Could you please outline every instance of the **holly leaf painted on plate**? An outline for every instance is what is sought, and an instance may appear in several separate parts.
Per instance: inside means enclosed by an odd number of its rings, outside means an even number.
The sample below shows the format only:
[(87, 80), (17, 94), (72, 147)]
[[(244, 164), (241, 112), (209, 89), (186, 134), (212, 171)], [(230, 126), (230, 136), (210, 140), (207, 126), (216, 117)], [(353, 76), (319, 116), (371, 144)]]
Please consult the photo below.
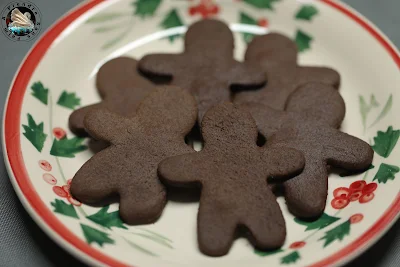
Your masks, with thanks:
[(273, 255), (284, 251), (283, 249), (279, 249), (268, 251), (263, 251), (255, 249), (254, 248), (254, 253), (258, 255), (263, 257)]
[(318, 14), (318, 11), (316, 7), (312, 5), (303, 5), (297, 13), (296, 12), (295, 18), (299, 20), (304, 20), (311, 21), (314, 16)]
[[(166, 16), (161, 23), (161, 25), (160, 25), (163, 29), (167, 29), (176, 27), (183, 26), (184, 25), (176, 9), (172, 9)], [(168, 37), (171, 43), (172, 42), (177, 38), (181, 36), (180, 34), (178, 34), (169, 36)]]
[(317, 229), (322, 229), (326, 227), (339, 220), (340, 220), (340, 218), (328, 215), (329, 214), (323, 213), (321, 217), (317, 220), (312, 222), (309, 222), (303, 221), (297, 218), (294, 219), (295, 222), (301, 225), (307, 226), (305, 230), (306, 231)]
[(295, 37), (295, 41), (297, 45), (299, 52), (303, 52), (308, 49), (310, 49), (310, 43), (313, 39), (311, 36), (304, 32), (298, 29)]
[(111, 227), (115, 227), (119, 228), (128, 229), (125, 225), (124, 227), (122, 220), (120, 218), (118, 211), (110, 212), (108, 212), (109, 206), (105, 206), (96, 213), (87, 217), (87, 220), (88, 219), (100, 225), (109, 229), (111, 229)]
[(43, 122), (36, 124), (36, 123), (31, 114), (27, 114), (28, 121), (28, 125), (22, 125), (23, 128), (25, 132), (23, 134), (32, 144), (39, 152), (41, 152), (43, 148), (45, 140), (46, 140), (47, 136), (48, 135), (43, 132), (44, 126)]
[(360, 95), (359, 98), (360, 111), (362, 119), (362, 123), (365, 131), (366, 127), (367, 117), (369, 112), (374, 108), (378, 107), (379, 105), (379, 103), (377, 102), (375, 97), (374, 94), (371, 94), (369, 104), (365, 101), (364, 97)]
[(40, 82), (35, 82), (31, 87), (32, 92), (32, 96), (33, 96), (39, 100), (41, 102), (46, 105), (47, 105), (48, 101), (48, 93), (49, 89), (44, 87), (42, 83)]
[(140, 16), (138, 17), (144, 18), (147, 16), (153, 16), (159, 6), (161, 2), (161, 0), (138, 0), (132, 3), (135, 9), (134, 14)]
[(373, 179), (374, 181), (376, 180), (380, 183), (385, 183), (389, 180), (394, 180), (395, 178), (395, 174), (399, 172), (400, 170), (400, 169), (398, 166), (381, 163), (381, 164), (376, 174)]
[(374, 137), (374, 143), (375, 143), (372, 147), (375, 152), (381, 156), (385, 158), (389, 157), (389, 156), (396, 145), (400, 135), (400, 130), (393, 130), (392, 126), (388, 127), (388, 128), (386, 132), (378, 131), (377, 136)]
[(254, 7), (261, 9), (268, 9), (273, 10), (273, 4), (274, 2), (278, 2), (281, 0), (244, 0), (242, 1)]
[(115, 242), (114, 240), (109, 237), (109, 234), (91, 227), (84, 224), (80, 224), (85, 238), (88, 243), (89, 244), (93, 243), (97, 243), (100, 247), (103, 247), (104, 244), (114, 244)]
[(342, 241), (345, 236), (350, 234), (350, 221), (348, 220), (330, 230), (326, 232), (324, 236), (318, 240), (324, 240), (324, 244), (323, 246), (324, 248), (336, 240)]
[(80, 98), (76, 97), (76, 95), (73, 91), (73, 93), (68, 93), (68, 92), (64, 90), (60, 96), (57, 102), (58, 105), (71, 109), (75, 109), (75, 107), (80, 105)]
[[(258, 25), (257, 20), (249, 15), (243, 12), (240, 12), (240, 23), (245, 24), (254, 25)], [(243, 34), (244, 41), (247, 43), (251, 42), (254, 36), (254, 34), (245, 32)]]
[(289, 264), (297, 262), (300, 258), (300, 253), (299, 255), (298, 251), (293, 251), (295, 252), (292, 252), (281, 258), (281, 264)]
[(120, 18), (127, 15), (125, 13), (117, 12), (110, 12), (108, 13), (103, 13), (92, 17), (87, 20), (86, 23), (99, 23), (106, 22)]
[(383, 118), (388, 114), (392, 107), (393, 100), (392, 98), (392, 94), (391, 94), (388, 99), (385, 105), (380, 113), (373, 123), (369, 126), (369, 128), (375, 125)]
[(60, 214), (71, 217), (79, 219), (79, 217), (73, 205), (72, 204), (68, 204), (61, 200), (57, 199), (55, 199), (54, 202), (50, 202), (51, 206), (53, 206), (54, 210), (53, 211)]
[(75, 157), (75, 154), (83, 151), (87, 149), (87, 146), (81, 144), (86, 139), (82, 138), (74, 137), (70, 139), (69, 140), (66, 136), (60, 140), (54, 139), (53, 142), (50, 152), (51, 155), (56, 156), (62, 157), (73, 158)]

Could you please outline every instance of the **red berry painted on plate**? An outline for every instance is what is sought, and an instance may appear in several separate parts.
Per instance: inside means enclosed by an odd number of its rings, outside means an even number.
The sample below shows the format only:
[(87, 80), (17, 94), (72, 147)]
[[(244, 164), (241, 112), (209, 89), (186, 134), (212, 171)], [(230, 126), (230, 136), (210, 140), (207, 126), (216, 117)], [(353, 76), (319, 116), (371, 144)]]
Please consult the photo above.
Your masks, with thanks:
[(340, 188), (336, 188), (333, 192), (334, 198), (348, 198), (350, 194), (350, 190), (348, 188), (344, 187), (338, 187)]
[(340, 197), (336, 198), (334, 198), (331, 202), (331, 206), (335, 209), (342, 209), (346, 207), (349, 203), (350, 202), (349, 199)]
[(62, 188), (69, 196), (70, 194), (70, 185), (63, 185)]
[(44, 181), (48, 183), (48, 184), (55, 185), (57, 184), (57, 180), (54, 176), (49, 173), (44, 173), (42, 177)]
[(349, 189), (353, 191), (360, 190), (361, 190), (365, 187), (366, 183), (366, 182), (362, 180), (357, 180), (359, 181), (356, 181), (351, 184), (350, 183)]
[(289, 248), (294, 249), (299, 249), (305, 246), (306, 243), (303, 241), (297, 241), (299, 242), (295, 242), (290, 245)]
[(264, 27), (268, 27), (268, 23), (269, 24), (267, 19), (264, 18), (264, 19), (257, 20), (259, 21), (257, 22), (258, 26)]
[(359, 202), (362, 204), (370, 202), (374, 197), (374, 193), (366, 193), (368, 194), (364, 194), (360, 197)]
[(364, 217), (362, 214), (358, 213), (359, 214), (355, 214), (351, 216), (349, 220), (351, 224), (359, 223)]
[(373, 182), (372, 182), (368, 184), (363, 188), (363, 191), (362, 189), (363, 194), (366, 194), (374, 192), (377, 188), (378, 187), (377, 183)]
[(349, 200), (352, 202), (357, 201), (362, 195), (363, 194), (361, 190), (356, 190), (358, 191), (352, 191), (349, 197)]
[(39, 164), (40, 168), (41, 168), (46, 171), (48, 171), (48, 172), (52, 170), (52, 166), (51, 165), (48, 161), (44, 160), (39, 160)]
[(70, 196), (68, 197), (67, 198), (67, 199), (72, 205), (77, 206), (81, 206), (82, 204), (82, 203), (75, 199)]
[(53, 129), (53, 134), (55, 137), (55, 138), (59, 140), (60, 139), (64, 138), (66, 135), (66, 134), (65, 130), (61, 129), (63, 128), (57, 127)]
[(68, 197), (68, 194), (62, 187), (58, 186), (53, 186), (53, 190), (55, 194), (61, 197), (64, 197), (62, 198)]

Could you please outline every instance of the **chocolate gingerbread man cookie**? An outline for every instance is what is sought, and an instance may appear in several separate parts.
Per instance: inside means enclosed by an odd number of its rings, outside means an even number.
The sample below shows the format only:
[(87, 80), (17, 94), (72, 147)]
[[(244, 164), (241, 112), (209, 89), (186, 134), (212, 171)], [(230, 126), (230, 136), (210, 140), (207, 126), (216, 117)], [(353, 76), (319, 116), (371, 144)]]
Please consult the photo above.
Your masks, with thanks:
[[(351, 171), (363, 171), (369, 167), (373, 158), (373, 151), (369, 144), (355, 137), (339, 131), (335, 128), (343, 118), (344, 112), (344, 103), (337, 91), (332, 87), (314, 84), (308, 84), (300, 88), (290, 96), (287, 105), (287, 112), (274, 110), (258, 103), (249, 103), (245, 105), (257, 123), (259, 131), (267, 137), (267, 144), (274, 146), (278, 145), (283, 147), (296, 149), (304, 154), (306, 163), (304, 169), (301, 174), (283, 183), (286, 202), (290, 212), (294, 215), (301, 218), (316, 218), (324, 212), (327, 197), (328, 181), (328, 165)], [(321, 96), (326, 95), (326, 100)], [(304, 96), (309, 96), (305, 100)]]
[(221, 21), (209, 19), (205, 19), (190, 26), (185, 36), (185, 49), (183, 53), (179, 54), (151, 54), (143, 57), (139, 63), (139, 69), (144, 73), (153, 76), (166, 76), (172, 78), (171, 84), (187, 89), (194, 95), (197, 101), (199, 110), (199, 122), (206, 111), (215, 104), (230, 100), (231, 94), (230, 87), (233, 86), (249, 87), (262, 86), (265, 81), (265, 76), (264, 71), (252, 65), (252, 62), (241, 63), (233, 59), (234, 42), (233, 35), (228, 26)]
[(74, 197), (83, 203), (92, 204), (103, 202), (110, 197), (117, 195), (120, 199), (120, 215), (123, 221), (129, 224), (153, 223), (161, 214), (166, 202), (166, 192), (157, 175), (157, 165), (165, 158), (195, 151), (185, 144), (184, 137), (196, 123), (197, 115), (196, 101), (188, 92), (175, 87), (163, 87), (156, 90), (144, 99), (138, 108), (134, 117), (128, 118), (117, 115), (106, 110), (97, 109), (89, 112), (86, 116), (84, 121), (85, 127), (91, 136), (97, 139), (110, 142), (111, 146), (96, 154), (83, 165), (72, 180), (71, 192)]
[(96, 86), (100, 95), (103, 100), (99, 103), (87, 106), (74, 111), (70, 116), (69, 120), (69, 124), (71, 131), (78, 135), (85, 135), (87, 134), (84, 128), (84, 117), (91, 110), (99, 108), (103, 108), (122, 116), (133, 116), (141, 100), (151, 92), (156, 87), (150, 81), (140, 75), (137, 70), (137, 62), (135, 59), (127, 57), (120, 57), (111, 60), (104, 64), (98, 71), (96, 79)]
[(158, 169), (160, 178), (169, 185), (180, 186), (201, 185), (202, 190), (198, 215), (198, 239), (200, 250), (209, 256), (220, 256), (228, 253), (234, 238), (238, 226), (245, 226), (252, 234), (252, 240), (257, 247), (265, 249), (279, 248), (284, 242), (286, 233), (284, 218), (275, 197), (268, 186), (267, 179), (268, 177), (278, 180), (294, 175), (302, 170), (304, 163), (303, 155), (294, 149), (277, 146), (258, 147), (256, 141), (258, 133), (255, 122), (249, 113), (230, 103), (225, 103), (213, 107), (206, 113), (202, 122), (202, 132), (204, 139), (204, 149), (198, 152), (177, 156), (166, 159), (161, 162)]
[(259, 63), (260, 67), (266, 74), (268, 82), (262, 89), (254, 91), (245, 91), (237, 93), (234, 98), (234, 103), (242, 103), (251, 102), (264, 104), (278, 110), (283, 110), (288, 97), (298, 86), (311, 82), (318, 82), (333, 86), (337, 88), (340, 82), (340, 76), (335, 70), (324, 67), (306, 67), (297, 65), (297, 46), (292, 40), (283, 35), (276, 33), (269, 34), (255, 37), (249, 45), (246, 52), (245, 58), (245, 62), (254, 64)]

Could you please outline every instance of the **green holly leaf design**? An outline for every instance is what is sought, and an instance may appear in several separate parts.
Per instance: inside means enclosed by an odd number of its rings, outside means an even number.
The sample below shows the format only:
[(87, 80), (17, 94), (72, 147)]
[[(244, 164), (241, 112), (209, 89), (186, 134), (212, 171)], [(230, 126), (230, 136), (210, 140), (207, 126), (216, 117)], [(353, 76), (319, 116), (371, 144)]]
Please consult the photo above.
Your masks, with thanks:
[(398, 166), (381, 163), (381, 164), (376, 174), (373, 179), (373, 181), (377, 180), (380, 183), (385, 183), (389, 180), (394, 180), (395, 178), (395, 174), (399, 172), (400, 170), (400, 169)]
[(324, 240), (324, 244), (323, 246), (324, 248), (336, 240), (342, 241), (345, 236), (350, 234), (350, 221), (348, 220), (330, 230), (326, 232), (324, 236), (318, 240)]
[(244, 0), (242, 1), (256, 8), (263, 9), (268, 9), (273, 10), (273, 4), (274, 2), (278, 2), (281, 0)]
[(314, 16), (318, 14), (318, 11), (316, 7), (312, 5), (303, 5), (297, 13), (296, 12), (295, 18), (299, 20), (304, 20), (311, 21)]
[[(240, 12), (240, 23), (245, 24), (254, 25), (258, 25), (257, 20), (249, 15), (243, 12)], [(255, 34), (249, 33), (244, 32), (243, 35), (244, 41), (247, 43), (251, 42)]]
[(273, 255), (284, 251), (283, 249), (279, 249), (268, 251), (263, 251), (255, 249), (254, 248), (254, 253), (262, 257)]
[(35, 82), (31, 87), (32, 92), (32, 96), (33, 96), (39, 100), (41, 102), (46, 105), (47, 105), (48, 101), (48, 95), (49, 89), (44, 87), (42, 83), (40, 82)]
[(72, 204), (68, 204), (61, 200), (57, 199), (55, 199), (54, 202), (49, 203), (54, 207), (54, 212), (78, 219), (79, 219), (79, 217), (73, 205)]
[(375, 125), (383, 118), (388, 114), (392, 107), (393, 101), (392, 94), (391, 94), (388, 99), (385, 105), (380, 113), (373, 123), (369, 126), (369, 128)]
[(393, 126), (389, 126), (386, 132), (378, 131), (377, 135), (374, 139), (374, 145), (372, 146), (373, 150), (381, 156), (385, 158), (389, 157), (389, 156), (396, 145), (400, 135), (400, 130), (393, 130)]
[(281, 258), (281, 264), (289, 264), (297, 262), (300, 258), (300, 253), (299, 255), (298, 251), (293, 251), (295, 252), (292, 252)]
[(308, 49), (310, 49), (310, 42), (313, 40), (311, 36), (304, 32), (298, 29), (295, 37), (295, 41), (297, 45), (299, 52), (303, 52)]
[(119, 228), (128, 229), (125, 225), (124, 227), (122, 220), (120, 218), (118, 211), (110, 212), (108, 212), (109, 206), (105, 206), (96, 213), (87, 217), (87, 220), (88, 219), (100, 225), (109, 229), (111, 229), (111, 227), (115, 227)]
[(362, 119), (362, 123), (365, 131), (366, 127), (367, 117), (368, 113), (374, 108), (378, 107), (379, 105), (379, 103), (377, 102), (375, 97), (373, 93), (370, 97), (369, 105), (367, 102), (364, 98), (364, 97), (360, 95), (359, 98), (360, 111)]
[(44, 126), (43, 122), (36, 124), (36, 123), (31, 114), (27, 114), (28, 121), (28, 125), (22, 125), (23, 128), (25, 132), (23, 134), (32, 144), (39, 152), (41, 152), (43, 148), (45, 140), (46, 140), (47, 136), (48, 135), (43, 132)]
[(117, 12), (110, 12), (108, 13), (103, 13), (92, 17), (87, 20), (86, 23), (99, 23), (106, 22), (120, 18), (127, 15), (125, 13)]
[(75, 107), (80, 105), (80, 98), (76, 97), (76, 94), (74, 93), (68, 93), (68, 92), (64, 90), (60, 96), (57, 102), (58, 105), (71, 109), (75, 109)]
[(51, 155), (55, 156), (71, 158), (74, 158), (76, 153), (82, 152), (83, 151), (87, 149), (87, 146), (81, 144), (86, 139), (82, 138), (74, 137), (70, 139), (66, 137), (63, 138), (59, 140), (55, 139), (54, 138), (53, 143), (50, 152)]
[(161, 2), (161, 0), (138, 0), (132, 3), (135, 9), (134, 14), (144, 18), (147, 16), (153, 16), (155, 12), (159, 6)]
[(86, 225), (81, 223), (81, 228), (83, 232), (85, 238), (88, 243), (88, 244), (95, 243), (96, 243), (101, 247), (105, 244), (114, 244), (115, 242), (114, 240), (109, 237), (109, 234)]
[(324, 213), (323, 214), (318, 220), (311, 222), (309, 222), (303, 221), (297, 218), (294, 219), (295, 222), (301, 225), (307, 226), (305, 230), (306, 231), (317, 229), (322, 229), (326, 227), (339, 220), (340, 220), (340, 218), (328, 215), (329, 214)]
[[(176, 9), (172, 9), (166, 16), (161, 23), (161, 25), (160, 25), (163, 29), (167, 29), (176, 27), (183, 26), (184, 25)], [(172, 35), (168, 37), (171, 43), (172, 42), (175, 40), (175, 39), (180, 37), (181, 35), (179, 34), (175, 34), (177, 35)]]

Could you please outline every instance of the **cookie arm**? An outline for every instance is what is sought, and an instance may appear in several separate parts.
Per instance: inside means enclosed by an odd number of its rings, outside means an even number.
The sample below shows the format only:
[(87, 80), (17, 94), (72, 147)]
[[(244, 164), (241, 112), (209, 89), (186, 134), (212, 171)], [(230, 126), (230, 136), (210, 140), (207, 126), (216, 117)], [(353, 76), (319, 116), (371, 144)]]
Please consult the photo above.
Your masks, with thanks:
[(299, 85), (303, 85), (312, 82), (316, 82), (332, 86), (336, 88), (338, 88), (340, 84), (340, 74), (335, 70), (330, 68), (324, 67), (298, 67), (297, 74), (297, 80)]
[(85, 129), (95, 139), (107, 141), (111, 143), (116, 140), (116, 137), (122, 133), (127, 131), (132, 124), (131, 120), (110, 112), (106, 110), (102, 109), (91, 110), (85, 117), (84, 122)]
[(84, 121), (85, 116), (91, 111), (95, 109), (101, 108), (104, 106), (103, 102), (83, 107), (76, 110), (72, 112), (69, 118), (69, 127), (71, 131), (75, 134), (79, 136), (85, 136), (88, 134), (85, 130)]
[(203, 170), (200, 166), (204, 166), (204, 161), (201, 160), (200, 152), (195, 152), (193, 153), (185, 154), (168, 158), (167, 158), (160, 163), (158, 167), (158, 172), (160, 179), (168, 184), (175, 186), (188, 186), (197, 184), (201, 182), (201, 174)]
[(266, 81), (266, 74), (261, 69), (261, 68), (256, 65), (251, 64), (247, 62), (243, 62), (234, 61), (233, 65), (229, 74), (229, 80), (232, 85), (241, 86), (252, 86), (250, 87), (262, 86)]
[(360, 171), (365, 170), (369, 167), (372, 162), (374, 153), (370, 145), (364, 141), (360, 139), (342, 132), (336, 130), (336, 133), (326, 140), (324, 144), (324, 150), (327, 161), (330, 165), (352, 171)]
[(151, 54), (145, 56), (140, 60), (138, 65), (139, 69), (145, 73), (162, 76), (173, 76), (179, 71), (180, 63), (180, 55), (176, 54)]
[(305, 165), (305, 159), (303, 153), (297, 150), (283, 146), (277, 145), (272, 146), (268, 146), (264, 148), (264, 159), (266, 171), (272, 179), (288, 178), (300, 173), (303, 169)]

